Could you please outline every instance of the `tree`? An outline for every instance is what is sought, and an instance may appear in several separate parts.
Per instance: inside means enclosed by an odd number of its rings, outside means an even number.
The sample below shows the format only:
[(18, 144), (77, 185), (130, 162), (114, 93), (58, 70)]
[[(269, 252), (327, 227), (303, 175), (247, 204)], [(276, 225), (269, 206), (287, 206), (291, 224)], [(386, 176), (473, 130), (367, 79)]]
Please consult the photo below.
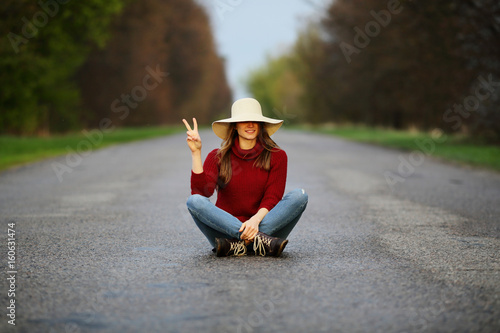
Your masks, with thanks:
[[(86, 120), (89, 125), (97, 125), (102, 118), (110, 118), (115, 124), (128, 126), (178, 123), (180, 118), (196, 116), (200, 123), (207, 122), (229, 107), (231, 100), (231, 92), (226, 80), (223, 60), (217, 55), (207, 14), (201, 6), (190, 0), (144, 0), (131, 3), (114, 23), (111, 30), (111, 38), (104, 49), (95, 49), (79, 73), (79, 81), (86, 109), (89, 110)], [(160, 82), (143, 87), (149, 72), (148, 68), (158, 69), (164, 76)]]
[(110, 117), (118, 125), (164, 124), (191, 115), (199, 117), (201, 122), (206, 121), (229, 106), (231, 93), (226, 80), (223, 61), (216, 53), (207, 15), (193, 0), (89, 0), (85, 1), (47, 0), (36, 2), (24, 0), (5, 0), (0, 5), (1, 13), (0, 30), (3, 37), (0, 42), (0, 133), (21, 134), (45, 134), (70, 130), (99, 124), (102, 119)]
[(59, 1), (49, 0), (36, 3), (25, 0), (4, 0), (1, 5), (1, 13), (0, 30), (3, 37), (0, 41), (0, 103), (2, 110), (0, 114), (0, 133), (29, 134), (66, 130), (78, 126), (79, 116), (78, 108), (79, 102), (79, 91), (73, 80), (76, 71), (84, 61), (92, 45), (103, 45), (106, 40), (108, 26), (113, 16), (121, 10), (124, 0)]
[(303, 88), (302, 84), (298, 82), (298, 78), (294, 70), (294, 59), (287, 55), (283, 55), (275, 58), (269, 58), (267, 63), (263, 67), (256, 69), (251, 72), (246, 80), (246, 87), (261, 104), (264, 110), (272, 116), (282, 119), (286, 122), (296, 122), (301, 120), (303, 113), (300, 102), (301, 91)]
[[(450, 0), (434, 2), (371, 0), (336, 0), (331, 3), (323, 19), (317, 24), (311, 24), (300, 34), (291, 52), (282, 57), (296, 60), (287, 63), (280, 73), (292, 72), (301, 86), (298, 91), (301, 108), (309, 111), (307, 118), (314, 122), (334, 121), (360, 123), (401, 129), (414, 127), (423, 130), (438, 128), (448, 131), (461, 131), (480, 136), (486, 135), (491, 140), (500, 140), (500, 112), (498, 106), (499, 89), (495, 88), (500, 80), (500, 2), (491, 0), (475, 0), (460, 2)], [(265, 92), (276, 96), (268, 86), (278, 78), (265, 72), (254, 74), (254, 91), (266, 86)], [(493, 82), (489, 84), (490, 94), (483, 93), (484, 97), (478, 102), (472, 98), (481, 85), (485, 86), (484, 80)], [(465, 102), (474, 103), (465, 111), (455, 106)], [(277, 66), (272, 58), (263, 68), (268, 70)]]

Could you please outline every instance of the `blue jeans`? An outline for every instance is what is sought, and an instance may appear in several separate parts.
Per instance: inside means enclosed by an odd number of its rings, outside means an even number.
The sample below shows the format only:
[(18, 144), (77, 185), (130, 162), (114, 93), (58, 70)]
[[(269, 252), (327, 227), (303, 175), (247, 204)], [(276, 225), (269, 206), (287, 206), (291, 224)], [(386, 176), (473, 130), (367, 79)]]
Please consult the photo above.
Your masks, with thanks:
[[(240, 239), (241, 232), (239, 232), (242, 222), (235, 217), (223, 210), (217, 207), (206, 197), (196, 194), (189, 197), (187, 203), (187, 207), (197, 226), (209, 241), (211, 245), (215, 247), (215, 238), (233, 238)], [(259, 226), (259, 231), (268, 235), (284, 239), (288, 236), (299, 220), (308, 203), (308, 196), (303, 189), (295, 189), (285, 195), (281, 201), (264, 217)]]

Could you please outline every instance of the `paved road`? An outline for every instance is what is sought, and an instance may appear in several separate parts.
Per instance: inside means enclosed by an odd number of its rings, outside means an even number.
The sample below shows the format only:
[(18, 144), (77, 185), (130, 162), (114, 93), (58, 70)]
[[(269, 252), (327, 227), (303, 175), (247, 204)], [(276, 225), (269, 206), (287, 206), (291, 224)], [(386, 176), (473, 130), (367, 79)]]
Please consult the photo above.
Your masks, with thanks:
[[(309, 192), (309, 206), (289, 239), (289, 243), (282, 258), (243, 257), (217, 258), (188, 215), (184, 205), (189, 192), (190, 157), (182, 135), (111, 147), (94, 152), (71, 164), (71, 172), (64, 173), (60, 183), (52, 167), (55, 162), (66, 164), (65, 156), (0, 173), (1, 252), (7, 253), (7, 223), (16, 223), (15, 297), (8, 297), (9, 275), (4, 271), (0, 279), (2, 311), (0, 331), (7, 332), (400, 332), (500, 332), (500, 174), (446, 164), (428, 158), (394, 186), (389, 186), (384, 176), (389, 171), (397, 174), (402, 160), (410, 158), (408, 153), (348, 142), (330, 137), (289, 131), (281, 131), (274, 137), (289, 155), (288, 189), (303, 187)], [(202, 133), (205, 154), (219, 143), (214, 135), (206, 131)], [(16, 328), (8, 324), (7, 308), (9, 300), (15, 300)], [(4, 268), (9, 259), (2, 255)]]

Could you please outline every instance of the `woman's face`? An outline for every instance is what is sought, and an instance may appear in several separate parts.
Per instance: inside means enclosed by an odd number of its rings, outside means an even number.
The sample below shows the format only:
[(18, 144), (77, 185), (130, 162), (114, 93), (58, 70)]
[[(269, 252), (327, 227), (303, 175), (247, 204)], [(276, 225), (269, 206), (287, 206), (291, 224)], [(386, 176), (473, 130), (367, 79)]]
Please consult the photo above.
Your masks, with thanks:
[(256, 139), (259, 133), (259, 124), (256, 122), (240, 122), (236, 123), (236, 129), (240, 137), (244, 139), (252, 141)]

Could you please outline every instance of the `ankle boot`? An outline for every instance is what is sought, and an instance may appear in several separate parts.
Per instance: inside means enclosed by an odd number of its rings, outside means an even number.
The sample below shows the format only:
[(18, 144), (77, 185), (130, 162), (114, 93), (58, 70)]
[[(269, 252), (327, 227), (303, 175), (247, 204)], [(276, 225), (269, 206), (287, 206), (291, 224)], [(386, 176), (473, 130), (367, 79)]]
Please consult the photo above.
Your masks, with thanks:
[(261, 232), (258, 232), (254, 239), (254, 250), (256, 255), (266, 256), (272, 256), (279, 257), (287, 244), (289, 240), (286, 240), (270, 236)]
[(247, 249), (243, 240), (231, 239), (219, 238), (215, 238), (215, 251), (217, 257), (230, 256), (234, 255), (235, 256), (241, 256), (247, 254)]

